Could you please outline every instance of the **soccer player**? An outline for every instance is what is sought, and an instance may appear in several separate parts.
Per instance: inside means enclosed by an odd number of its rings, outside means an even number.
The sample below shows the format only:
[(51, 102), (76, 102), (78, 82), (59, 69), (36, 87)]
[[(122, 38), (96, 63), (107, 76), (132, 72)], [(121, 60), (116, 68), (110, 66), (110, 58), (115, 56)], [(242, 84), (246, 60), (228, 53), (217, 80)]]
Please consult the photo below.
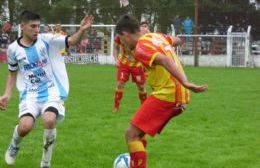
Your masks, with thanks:
[(152, 94), (141, 106), (133, 117), (129, 126), (125, 133), (126, 141), (131, 158), (131, 168), (146, 168), (146, 152), (145, 148), (146, 144), (144, 140), (144, 135), (148, 134), (152, 137), (160, 133), (166, 124), (174, 117), (182, 113), (189, 101), (189, 90), (197, 93), (206, 91), (208, 87), (207, 85), (197, 85), (188, 81), (181, 65), (172, 48), (173, 41), (160, 34), (152, 33), (148, 33), (142, 36), (141, 35), (138, 21), (133, 17), (129, 15), (123, 15), (118, 21), (116, 27), (116, 32), (123, 43), (128, 45), (131, 49), (135, 49), (135, 58), (143, 64), (147, 72), (147, 79), (152, 89)]
[(67, 35), (66, 32), (63, 31), (62, 28), (61, 24), (57, 24), (55, 25), (55, 29), (54, 33), (57, 34), (63, 35)]
[(85, 30), (89, 28), (93, 21), (93, 16), (87, 16), (81, 21), (79, 30), (71, 36), (63, 36), (51, 34), (39, 34), (40, 26), (40, 15), (28, 11), (23, 11), (20, 16), (20, 23), (22, 32), (22, 36), (10, 45), (7, 50), (9, 74), (7, 78), (5, 93), (0, 98), (0, 110), (4, 110), (6, 109), (16, 82), (20, 95), (19, 114), (19, 124), (15, 126), (11, 142), (5, 154), (5, 160), (8, 165), (11, 165), (15, 163), (15, 159), (20, 148), (20, 144), (23, 138), (30, 133), (33, 128), (38, 117), (42, 115), (44, 128), (43, 139), (44, 142), (42, 159), (40, 165), (41, 168), (50, 168), (51, 164), (51, 158), (56, 136), (56, 123), (60, 122), (64, 119), (65, 115), (64, 101), (67, 99), (69, 88), (68, 80), (64, 62), (64, 58), (60, 56), (60, 49), (66, 46), (72, 46), (78, 43)]
[[(114, 105), (113, 112), (118, 112), (121, 100), (123, 96), (123, 89), (125, 85), (125, 84), (128, 80), (130, 75), (132, 76), (132, 81), (135, 82), (137, 87), (139, 91), (138, 96), (140, 100), (141, 104), (145, 101), (147, 97), (147, 93), (145, 89), (145, 76), (142, 65), (139, 61), (136, 61), (131, 50), (121, 42), (119, 37), (117, 36), (115, 37), (114, 52), (114, 57), (116, 61), (116, 64), (118, 68), (117, 73), (117, 79), (116, 90), (114, 94)], [(150, 32), (149, 30), (148, 23), (143, 21), (140, 25), (140, 29), (143, 31), (140, 33), (144, 34)]]
[[(164, 36), (166, 36), (164, 37), (168, 39), (166, 40), (170, 40), (172, 41), (172, 45), (174, 48), (180, 45), (182, 45), (183, 42), (182, 41), (179, 37), (173, 37), (170, 35), (161, 34)], [(144, 21), (140, 23), (140, 31), (142, 35), (146, 33), (150, 33), (149, 24), (147, 21)]]
[(141, 34), (149, 33), (150, 31), (149, 27), (149, 23), (146, 21), (144, 21), (140, 23), (140, 30)]

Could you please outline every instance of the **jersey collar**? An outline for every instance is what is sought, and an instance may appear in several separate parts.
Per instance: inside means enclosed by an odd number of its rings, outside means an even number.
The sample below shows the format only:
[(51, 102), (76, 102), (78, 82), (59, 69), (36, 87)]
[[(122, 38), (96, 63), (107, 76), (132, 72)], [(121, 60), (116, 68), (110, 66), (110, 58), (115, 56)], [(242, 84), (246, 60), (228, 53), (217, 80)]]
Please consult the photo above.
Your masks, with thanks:
[(21, 40), (23, 36), (21, 36), (21, 37), (17, 39), (17, 41), (18, 45), (19, 45), (24, 48), (29, 48), (35, 44), (37, 40), (37, 39), (33, 41), (33, 43), (29, 46), (24, 46), (21, 42)]

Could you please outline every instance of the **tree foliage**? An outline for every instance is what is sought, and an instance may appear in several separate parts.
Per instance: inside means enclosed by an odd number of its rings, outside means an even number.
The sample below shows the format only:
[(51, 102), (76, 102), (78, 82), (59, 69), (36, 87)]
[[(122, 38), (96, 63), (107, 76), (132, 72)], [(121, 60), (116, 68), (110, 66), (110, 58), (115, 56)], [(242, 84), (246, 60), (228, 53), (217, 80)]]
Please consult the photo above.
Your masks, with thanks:
[[(115, 24), (120, 15), (126, 13), (130, 13), (136, 16), (140, 20), (144, 14), (153, 27), (155, 23), (160, 25), (161, 29), (165, 32), (170, 25), (172, 19), (177, 15), (183, 18), (189, 15), (192, 19), (194, 15), (194, 0), (129, 0), (130, 4), (129, 6), (120, 8), (119, 0), (110, 1), (108, 0), (51, 0), (51, 4), (48, 0), (1, 0), (0, 5), (2, 6), (4, 2), (8, 1), (8, 6), (10, 13), (10, 21), (18, 23), (19, 14), (25, 9), (33, 11), (41, 15), (43, 22), (50, 23), (63, 23), (67, 24), (72, 23), (78, 23), (85, 14), (92, 14), (95, 18), (95, 23), (111, 24)], [(199, 0), (200, 10), (200, 18), (199, 22), (206, 24), (215, 20), (210, 18), (210, 13), (217, 14), (221, 17), (226, 17), (223, 15), (233, 15), (234, 19), (231, 18), (231, 22), (240, 21), (236, 14), (242, 14), (244, 18), (254, 16), (254, 13), (258, 13), (253, 6), (248, 3), (248, 0), (221, 0), (217, 1), (213, 0)], [(1, 7), (0, 11), (4, 11)]]

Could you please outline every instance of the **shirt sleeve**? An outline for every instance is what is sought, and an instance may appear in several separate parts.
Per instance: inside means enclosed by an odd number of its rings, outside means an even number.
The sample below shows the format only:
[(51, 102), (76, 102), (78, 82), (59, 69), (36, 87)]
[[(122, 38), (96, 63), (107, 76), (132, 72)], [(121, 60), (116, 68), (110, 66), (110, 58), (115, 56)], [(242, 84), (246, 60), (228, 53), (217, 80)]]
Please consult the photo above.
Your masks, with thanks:
[(16, 58), (15, 53), (11, 50), (10, 46), (7, 50), (7, 59), (8, 67), (9, 71), (13, 72), (17, 71), (19, 67), (18, 66), (18, 62)]
[(139, 61), (143, 63), (146, 67), (151, 67), (156, 57), (157, 56), (161, 53), (156, 49), (156, 47), (151, 44), (143, 42), (139, 42), (136, 47), (135, 52), (135, 58)]
[(46, 34), (41, 34), (42, 39), (50, 45), (52, 45), (59, 48), (67, 48), (69, 47), (68, 42), (68, 38), (69, 36), (62, 35), (58, 34), (44, 33)]

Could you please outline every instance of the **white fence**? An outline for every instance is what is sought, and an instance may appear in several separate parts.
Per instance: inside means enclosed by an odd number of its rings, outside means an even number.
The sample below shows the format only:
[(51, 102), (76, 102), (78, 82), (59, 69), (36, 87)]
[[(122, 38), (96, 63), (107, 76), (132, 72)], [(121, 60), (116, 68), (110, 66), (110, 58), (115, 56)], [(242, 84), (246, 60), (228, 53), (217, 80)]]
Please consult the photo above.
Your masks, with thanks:
[(178, 37), (183, 38), (184, 44), (177, 50), (179, 55), (180, 55), (183, 62), (187, 65), (195, 65), (195, 53), (199, 54), (198, 55), (198, 62), (199, 66), (215, 66), (238, 67), (246, 67), (255, 65), (254, 60), (251, 54), (250, 49), (251, 51), (250, 36), (251, 26), (249, 26), (247, 32), (232, 32), (232, 27), (231, 25), (227, 32), (227, 35), (178, 35)]
[(81, 54), (79, 53), (74, 53), (76, 54), (72, 54), (69, 56), (65, 56), (65, 63), (83, 64), (114, 64), (114, 58), (110, 56), (102, 55), (97, 54), (99, 53), (90, 53), (86, 54), (86, 53)]
[[(248, 27), (247, 32), (232, 32), (232, 26), (230, 26), (228, 30), (226, 35), (178, 35), (178, 37), (182, 38), (185, 43), (177, 49), (178, 54), (181, 58), (185, 65), (195, 65), (195, 50), (198, 54), (198, 60), (199, 66), (207, 66), (240, 67), (255, 66), (260, 67), (260, 55), (252, 55), (251, 52), (250, 36), (251, 26)], [(88, 63), (107, 64), (114, 64), (113, 51), (114, 40), (115, 32), (115, 25), (93, 25), (84, 35), (81, 42), (78, 46), (70, 48), (69, 51), (69, 56), (65, 56), (66, 63), (75, 63), (84, 64)], [(80, 25), (61, 25), (63, 29), (69, 34), (71, 34), (76, 31), (76, 29)], [(55, 25), (50, 23), (53, 31)], [(21, 34), (20, 28), (18, 32), (20, 36)]]

